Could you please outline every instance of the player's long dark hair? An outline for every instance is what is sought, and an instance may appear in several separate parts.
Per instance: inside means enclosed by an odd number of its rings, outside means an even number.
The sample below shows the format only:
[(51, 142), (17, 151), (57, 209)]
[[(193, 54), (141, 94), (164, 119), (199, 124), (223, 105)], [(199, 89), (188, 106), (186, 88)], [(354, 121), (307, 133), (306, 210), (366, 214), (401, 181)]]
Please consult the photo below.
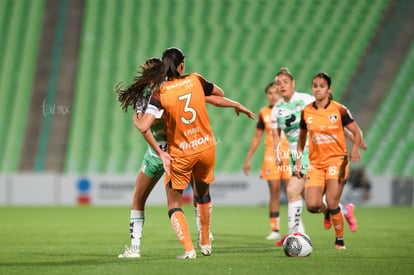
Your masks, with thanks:
[[(328, 74), (324, 72), (320, 72), (322, 73), (319, 73), (312, 78), (312, 83), (315, 78), (321, 78), (326, 80), (328, 85), (328, 89), (331, 88), (331, 82), (332, 84), (331, 76)], [(333, 96), (331, 92), (329, 95), (329, 99), (332, 100), (333, 100)]]
[(175, 48), (167, 48), (163, 53), (162, 58), (162, 62), (152, 67), (144, 69), (141, 76), (137, 80), (137, 84), (144, 83), (151, 83), (152, 87), (157, 87), (161, 85), (165, 81), (169, 79), (179, 78), (181, 76), (177, 69), (180, 64), (184, 62), (185, 56), (181, 49)]
[(149, 85), (151, 85), (151, 82), (140, 81), (142, 73), (147, 69), (158, 65), (162, 63), (162, 60), (158, 58), (150, 58), (143, 64), (145, 65), (140, 66), (138, 71), (138, 75), (134, 77), (132, 82), (127, 88), (122, 88), (123, 83), (121, 82), (114, 87), (114, 91), (118, 94), (118, 101), (121, 102), (121, 107), (126, 113), (130, 105), (134, 107), (137, 102), (141, 102), (144, 98), (144, 89)]

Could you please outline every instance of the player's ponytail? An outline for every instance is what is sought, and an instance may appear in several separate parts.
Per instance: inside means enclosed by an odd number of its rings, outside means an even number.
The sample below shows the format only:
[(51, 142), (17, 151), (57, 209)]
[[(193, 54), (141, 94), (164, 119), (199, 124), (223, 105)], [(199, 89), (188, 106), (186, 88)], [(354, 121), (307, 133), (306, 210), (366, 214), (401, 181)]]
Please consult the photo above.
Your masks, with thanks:
[(161, 59), (157, 58), (149, 58), (144, 64), (144, 65), (139, 67), (138, 76), (134, 77), (132, 82), (127, 88), (122, 88), (123, 84), (122, 82), (115, 85), (114, 90), (118, 95), (118, 101), (121, 102), (121, 107), (126, 113), (129, 106), (135, 106), (136, 103), (141, 103), (144, 99), (144, 91), (147, 86), (152, 86), (152, 82), (150, 78), (143, 78), (142, 74), (144, 71), (149, 70), (162, 64)]
[(163, 53), (162, 59), (163, 65), (163, 72), (166, 78), (171, 79), (177, 78), (181, 76), (177, 69), (179, 65), (183, 62), (184, 62), (185, 56), (181, 49), (177, 48), (167, 48)]

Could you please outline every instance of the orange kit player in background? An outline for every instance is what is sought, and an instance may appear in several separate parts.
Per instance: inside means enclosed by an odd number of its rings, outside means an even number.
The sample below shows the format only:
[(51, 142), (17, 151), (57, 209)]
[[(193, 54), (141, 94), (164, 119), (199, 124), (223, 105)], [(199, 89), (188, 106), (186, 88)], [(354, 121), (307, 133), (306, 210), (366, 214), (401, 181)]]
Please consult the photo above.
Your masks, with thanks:
[[(319, 73), (313, 78), (312, 85), (312, 90), (316, 100), (312, 103), (308, 105), (302, 110), (300, 124), (300, 130), (297, 148), (299, 155), (303, 151), (305, 146), (307, 133), (309, 132), (309, 160), (310, 164), (307, 173), (307, 178), (305, 184), (305, 199), (308, 210), (312, 213), (329, 213), (334, 227), (336, 239), (335, 243), (336, 249), (345, 249), (344, 238), (344, 220), (339, 203), (348, 174), (349, 162), (346, 149), (345, 132), (344, 128), (348, 129), (354, 136), (353, 145), (350, 154), (350, 159), (355, 163), (360, 161), (360, 157), (359, 148), (362, 143), (362, 136), (359, 129), (347, 108), (339, 103), (332, 100), (330, 96), (332, 89), (330, 76), (325, 73)], [(296, 171), (301, 171), (301, 162), (299, 158), (296, 161)], [(325, 192), (327, 205), (323, 203), (323, 196)]]
[[(285, 186), (287, 185), (291, 176), (289, 165), (289, 159), (285, 158), (280, 166), (276, 166), (276, 161), (272, 143), (271, 114), (273, 105), (281, 98), (273, 81), (266, 86), (265, 93), (270, 105), (262, 108), (258, 116), (255, 135), (253, 136), (249, 150), (247, 154), (243, 168), (245, 175), (249, 174), (251, 165), (250, 160), (253, 155), (260, 144), (264, 131), (266, 132), (264, 156), (260, 177), (263, 179), (267, 180), (270, 194), (269, 209), (269, 215), (271, 228), (272, 232), (265, 238), (268, 240), (273, 240), (280, 239), (279, 226), (280, 222), (279, 213), (280, 206), (279, 202), (280, 194), (280, 184), (282, 179)], [(281, 139), (283, 155), (289, 155), (289, 146), (287, 140), (282, 131)]]
[[(210, 256), (212, 252), (209, 236), (210, 222), (212, 207), (208, 184), (214, 181), (215, 151), (215, 140), (211, 129), (206, 107), (206, 96), (214, 95), (223, 96), (223, 91), (218, 87), (197, 74), (182, 75), (184, 71), (184, 54), (180, 49), (170, 48), (164, 51), (161, 65), (143, 72), (142, 77), (143, 81), (150, 79), (154, 84), (159, 86), (152, 95), (146, 112), (142, 119), (136, 122), (136, 126), (142, 133), (146, 132), (156, 117), (163, 113), (163, 118), (167, 125), (167, 139), (168, 153), (158, 150), (157, 152), (162, 160), (167, 174), (165, 180), (169, 214), (172, 226), (179, 240), (184, 247), (185, 253), (177, 257), (181, 259), (189, 258), (194, 259), (196, 255), (182, 208), (183, 201), (182, 194), (183, 190), (187, 188), (192, 175), (195, 182), (194, 192), (200, 215), (201, 233), (200, 244), (202, 255)], [(235, 101), (226, 107), (234, 107), (237, 114), (241, 112), (253, 119), (255, 115)], [(216, 106), (223, 106), (218, 101)]]

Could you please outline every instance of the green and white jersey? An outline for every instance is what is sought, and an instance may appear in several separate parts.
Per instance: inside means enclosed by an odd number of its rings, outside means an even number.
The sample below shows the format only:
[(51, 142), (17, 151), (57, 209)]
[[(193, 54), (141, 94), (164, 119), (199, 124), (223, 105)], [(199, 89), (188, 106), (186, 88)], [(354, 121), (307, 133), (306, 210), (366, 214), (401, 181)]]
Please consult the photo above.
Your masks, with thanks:
[[(167, 129), (166, 125), (164, 121), (160, 119), (162, 117), (156, 117), (156, 119), (150, 127), (150, 130), (162, 151), (167, 152)], [(146, 109), (150, 98), (154, 90), (152, 90), (148, 87), (147, 86), (144, 90), (144, 100), (141, 102), (137, 102), (136, 105), (136, 109), (137, 113), (141, 113), (145, 112)], [(158, 156), (154, 150), (152, 149), (150, 145), (148, 145), (148, 154), (154, 157), (158, 157)]]
[(309, 104), (313, 102), (315, 98), (309, 94), (297, 92), (295, 91), (289, 102), (285, 102), (283, 98), (278, 101), (274, 106), (272, 110), (271, 117), (271, 129), (280, 129), (284, 132), (289, 144), (289, 148), (291, 152), (296, 152), (297, 147), (297, 143), (299, 135), (299, 125), (301, 117), (301, 112), (304, 107)]

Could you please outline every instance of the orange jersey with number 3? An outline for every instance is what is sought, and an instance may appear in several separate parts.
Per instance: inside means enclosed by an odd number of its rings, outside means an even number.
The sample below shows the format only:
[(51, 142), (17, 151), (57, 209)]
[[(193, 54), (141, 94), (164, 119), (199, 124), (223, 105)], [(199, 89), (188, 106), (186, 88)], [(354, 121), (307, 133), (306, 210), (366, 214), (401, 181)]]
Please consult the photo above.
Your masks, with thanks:
[(211, 128), (206, 106), (205, 96), (210, 94), (213, 88), (212, 84), (207, 81), (201, 76), (195, 73), (165, 82), (162, 86), (153, 93), (150, 103), (165, 111), (164, 116), (168, 129), (167, 134), (168, 152), (172, 157), (177, 156), (187, 156), (201, 152), (215, 146), (215, 142)]

